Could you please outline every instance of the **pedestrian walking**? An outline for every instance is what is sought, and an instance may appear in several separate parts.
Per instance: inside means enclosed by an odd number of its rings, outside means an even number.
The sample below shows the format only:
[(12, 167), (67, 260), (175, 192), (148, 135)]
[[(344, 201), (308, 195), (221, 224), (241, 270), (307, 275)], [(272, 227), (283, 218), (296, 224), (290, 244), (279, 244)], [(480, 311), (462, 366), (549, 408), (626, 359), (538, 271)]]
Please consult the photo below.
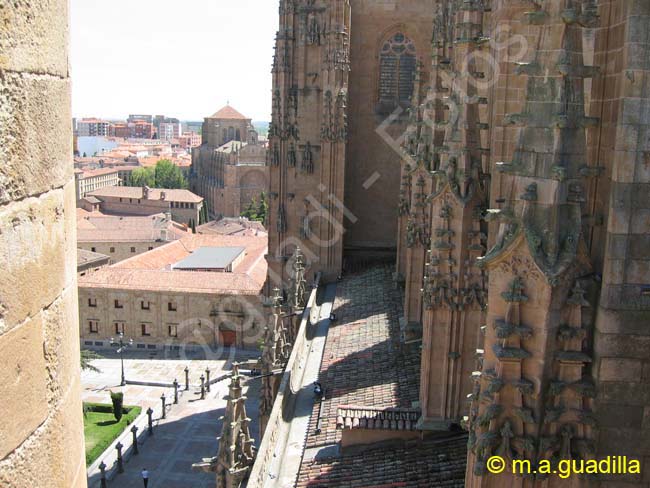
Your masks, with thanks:
[(147, 488), (148, 486), (149, 477), (149, 473), (147, 469), (145, 468), (143, 468), (141, 472), (142, 480), (143, 478), (144, 487)]

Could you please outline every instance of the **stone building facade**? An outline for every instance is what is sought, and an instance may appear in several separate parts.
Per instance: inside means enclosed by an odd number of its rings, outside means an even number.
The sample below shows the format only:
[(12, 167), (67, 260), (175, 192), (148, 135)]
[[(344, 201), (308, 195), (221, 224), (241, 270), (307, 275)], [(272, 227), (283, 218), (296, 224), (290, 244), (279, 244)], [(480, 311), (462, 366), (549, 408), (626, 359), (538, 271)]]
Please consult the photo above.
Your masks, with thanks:
[(111, 259), (109, 256), (79, 248), (77, 251), (77, 270), (78, 276), (84, 276), (111, 264)]
[[(267, 162), (267, 145), (258, 142), (257, 134), (251, 126), (250, 121), (230, 107), (226, 107), (214, 115), (205, 119), (203, 141), (202, 145), (192, 150), (192, 165), (190, 173), (190, 186), (193, 191), (205, 198), (210, 215), (216, 218), (227, 217), (239, 217), (254, 197), (258, 202), (262, 192), (268, 193), (269, 181), (269, 168)], [(249, 136), (243, 138), (244, 131), (248, 131)], [(232, 127), (233, 134), (229, 134)]]
[[(650, 462), (648, 414), (650, 410), (650, 253), (646, 237), (650, 233), (647, 195), (650, 183), (648, 133), (650, 5), (642, 1), (598, 2), (594, 0), (436, 0), (432, 2), (350, 2), (282, 1), (274, 71), (274, 116), (270, 139), (271, 166), (270, 280), (286, 280), (286, 248), (300, 244), (313, 270), (323, 270), (330, 280), (340, 271), (343, 258), (372, 243), (358, 243), (356, 230), (375, 222), (355, 211), (357, 199), (388, 220), (381, 207), (396, 197), (394, 222), (397, 264), (395, 278), (404, 283), (403, 316), (399, 326), (402, 352), (420, 350), (418, 421), (412, 427), (424, 441), (462, 426), (468, 431), (466, 487), (648, 486)], [(356, 149), (371, 140), (355, 128), (355, 79), (368, 79), (367, 70), (354, 71), (355, 30), (386, 13), (429, 22), (430, 48), (423, 57), (408, 20), (379, 50), (379, 100), (395, 86), (381, 76), (384, 66), (402, 66), (402, 60), (381, 61), (384, 52), (418, 53), (405, 121), (395, 114), (385, 128), (401, 148), (399, 186), (374, 203), (355, 185), (349, 169)], [(487, 460), (493, 455), (530, 461), (533, 470), (548, 460), (556, 471), (560, 461), (600, 460), (612, 455), (627, 456), (640, 464), (637, 471), (593, 477), (576, 474), (565, 480), (554, 474), (523, 477), (508, 468), (498, 475), (488, 473)], [(324, 483), (342, 472), (352, 456), (339, 453), (308, 462), (315, 471), (301, 472), (296, 487)], [(336, 240), (330, 191), (359, 222), (345, 226), (344, 247)], [(329, 219), (326, 225), (304, 225), (299, 207), (318, 191), (314, 206)], [(335, 154), (310, 140), (319, 128), (324, 141), (333, 126), (341, 137)], [(415, 470), (404, 473), (396, 465), (389, 475), (372, 477), (377, 485), (413, 480)], [(359, 417), (354, 408), (338, 404), (341, 430)], [(328, 400), (335, 404), (350, 395), (333, 378)], [(357, 332), (363, 320), (334, 327), (335, 338)], [(422, 446), (401, 447), (404, 458), (417, 463)], [(367, 45), (363, 51), (368, 65), (377, 61)], [(366, 363), (355, 354), (337, 361)], [(346, 313), (364, 306), (353, 301), (344, 307)], [(368, 415), (373, 404), (353, 406)], [(339, 104), (330, 110), (328, 100), (338, 94)], [(307, 236), (315, 234), (320, 238), (310, 248)], [(372, 455), (358, 454), (370, 466)], [(370, 241), (374, 231), (361, 232)], [(330, 355), (322, 363), (332, 368)], [(373, 92), (365, 87), (362, 99)]]
[(72, 160), (72, 136), (68, 55), (68, 1), (2, 2), (0, 30), (0, 91), (2, 95), (0, 127), (0, 266), (3, 270), (0, 282), (0, 368), (5, 376), (0, 404), (0, 486), (10, 488), (47, 487), (60, 488), (82, 488), (86, 486), (86, 474), (81, 397), (76, 284), (75, 191)]
[(117, 168), (101, 168), (94, 170), (88, 170), (84, 171), (75, 169), (76, 196), (77, 200), (84, 198), (89, 192), (109, 186), (116, 186), (120, 185), (121, 181), (119, 176), (119, 172)]
[(188, 190), (180, 189), (159, 189), (144, 187), (133, 187), (116, 186), (104, 188), (90, 192), (87, 196), (100, 200), (99, 208), (102, 212), (121, 215), (153, 215), (161, 213), (170, 213), (173, 220), (179, 223), (189, 225), (192, 221), (196, 224), (200, 223), (204, 199)]
[(252, 120), (246, 117), (229, 105), (227, 105), (212, 115), (205, 118), (202, 128), (202, 143), (214, 147), (219, 147), (231, 141), (244, 142), (252, 144), (257, 144), (258, 140), (258, 136), (252, 124)]
[[(262, 310), (262, 289), (266, 273), (264, 257), (267, 249), (267, 240), (265, 236), (190, 235), (181, 239), (87, 275), (79, 279), (79, 303), (80, 337), (84, 347), (108, 347), (110, 339), (121, 332), (141, 349), (172, 349), (183, 346), (211, 349), (227, 346), (254, 349), (262, 336), (265, 316)], [(174, 269), (184, 260), (196, 255), (200, 249), (238, 249), (238, 254), (226, 270)]]
[(236, 142), (229, 142), (216, 149), (209, 146), (203, 145), (194, 149), (190, 180), (191, 190), (205, 198), (211, 216), (216, 218), (225, 217), (239, 217), (254, 197), (258, 202), (262, 192), (268, 193), (269, 169), (266, 163), (267, 149), (265, 145), (252, 145)]
[(103, 254), (109, 257), (111, 264), (133, 257), (186, 236), (192, 231), (186, 226), (172, 221), (170, 213), (147, 216), (127, 216), (109, 215), (98, 212), (87, 212), (82, 209), (77, 209), (77, 248), (91, 252)]

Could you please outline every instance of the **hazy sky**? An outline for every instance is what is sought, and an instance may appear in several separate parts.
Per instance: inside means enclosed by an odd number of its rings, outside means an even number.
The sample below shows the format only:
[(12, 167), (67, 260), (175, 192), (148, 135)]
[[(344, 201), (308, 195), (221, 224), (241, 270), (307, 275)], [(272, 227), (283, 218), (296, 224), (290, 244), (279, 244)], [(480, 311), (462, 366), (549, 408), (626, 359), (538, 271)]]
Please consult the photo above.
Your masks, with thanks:
[(160, 114), (190, 120), (201, 120), (228, 103), (253, 120), (270, 120), (271, 102), (271, 67), (275, 34), (278, 27), (278, 0), (71, 0), (71, 61), (73, 88), (73, 113), (75, 117), (92, 116), (111, 118), (126, 118), (129, 113)]

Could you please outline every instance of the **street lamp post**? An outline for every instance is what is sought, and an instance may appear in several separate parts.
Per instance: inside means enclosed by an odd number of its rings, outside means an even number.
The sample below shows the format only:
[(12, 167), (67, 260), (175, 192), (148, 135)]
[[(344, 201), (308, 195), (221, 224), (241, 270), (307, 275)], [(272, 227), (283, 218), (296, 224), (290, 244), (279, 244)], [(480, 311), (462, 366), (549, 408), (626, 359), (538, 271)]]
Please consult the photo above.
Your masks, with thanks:
[(118, 336), (118, 340), (117, 342), (111, 337), (111, 346), (117, 347), (117, 351), (120, 355), (121, 365), (121, 387), (126, 385), (124, 365), (124, 361), (123, 354), (125, 349), (133, 345), (133, 339), (129, 339), (126, 343), (124, 340), (124, 333), (120, 332)]
[(219, 311), (216, 305), (215, 305), (209, 314), (212, 322), (213, 332), (213, 348), (216, 349), (217, 347), (217, 320), (216, 320), (219, 314)]

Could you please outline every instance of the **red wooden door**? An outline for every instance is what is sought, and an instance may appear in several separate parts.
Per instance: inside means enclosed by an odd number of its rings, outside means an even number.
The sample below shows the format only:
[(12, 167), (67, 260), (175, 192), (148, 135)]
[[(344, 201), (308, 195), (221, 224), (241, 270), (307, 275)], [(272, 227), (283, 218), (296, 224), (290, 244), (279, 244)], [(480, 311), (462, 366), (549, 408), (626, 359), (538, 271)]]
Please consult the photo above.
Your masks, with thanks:
[(221, 344), (225, 346), (235, 346), (236, 344), (236, 331), (223, 330), (221, 331), (220, 332), (221, 340)]

